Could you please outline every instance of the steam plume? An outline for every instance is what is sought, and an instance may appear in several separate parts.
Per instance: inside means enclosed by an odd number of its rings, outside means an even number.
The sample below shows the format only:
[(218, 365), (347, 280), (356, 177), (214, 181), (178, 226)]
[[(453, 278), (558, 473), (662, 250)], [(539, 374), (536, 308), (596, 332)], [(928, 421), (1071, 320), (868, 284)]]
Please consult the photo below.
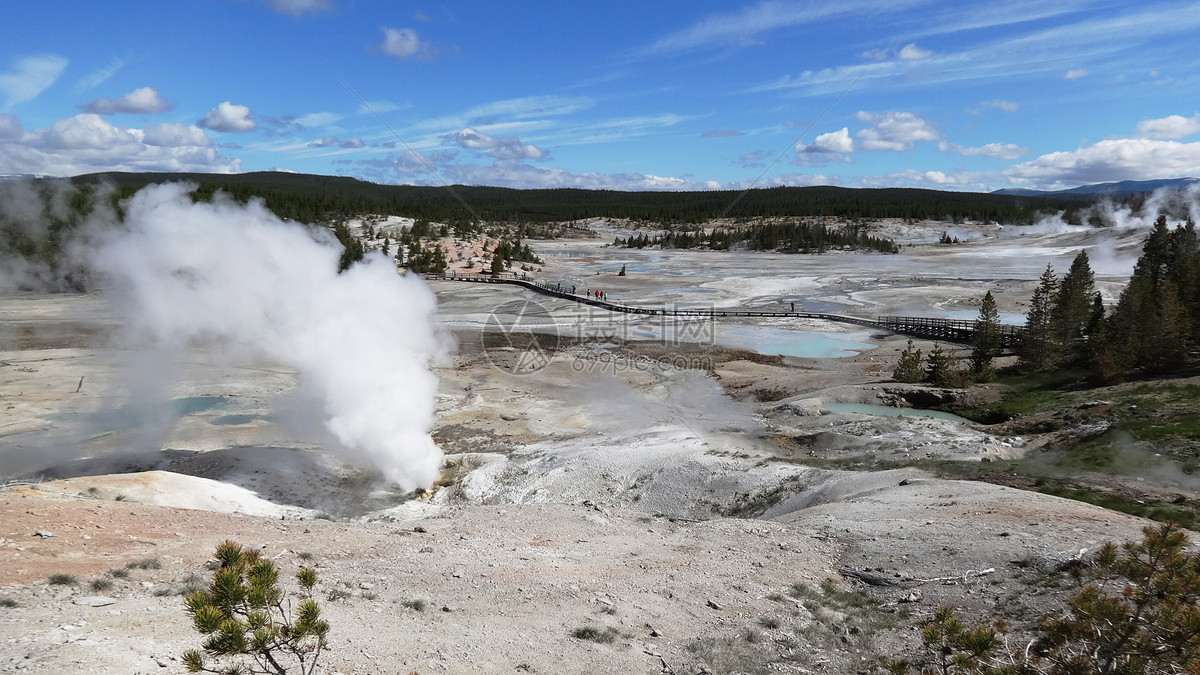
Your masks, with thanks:
[(139, 351), (170, 355), (197, 343), (214, 344), (231, 360), (264, 359), (298, 368), (305, 399), (319, 401), (321, 422), (339, 446), (332, 449), (353, 463), (371, 465), (405, 489), (428, 486), (437, 478), (442, 454), (428, 434), (438, 382), (428, 366), (447, 352), (447, 341), (435, 333), (432, 317), (437, 300), (420, 278), (399, 276), (392, 262), (376, 253), (340, 275), (336, 273), (339, 245), (326, 230), (282, 222), (257, 201), (243, 206), (219, 197), (211, 203), (192, 203), (185, 184), (147, 186), (127, 201), (124, 225), (96, 231), (85, 257), (125, 322), (129, 338)]

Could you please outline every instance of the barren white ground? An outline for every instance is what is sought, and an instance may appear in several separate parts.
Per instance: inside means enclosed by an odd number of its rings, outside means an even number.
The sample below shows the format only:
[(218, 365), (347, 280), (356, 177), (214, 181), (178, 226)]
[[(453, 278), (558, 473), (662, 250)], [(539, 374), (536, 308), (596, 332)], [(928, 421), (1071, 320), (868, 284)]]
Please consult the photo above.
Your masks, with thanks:
[[(310, 556), (321, 577), (318, 596), (334, 629), (325, 659), (329, 673), (465, 672), (856, 672), (872, 649), (888, 653), (903, 631), (873, 646), (849, 640), (849, 621), (814, 600), (790, 597), (791, 585), (855, 587), (838, 569), (867, 570), (901, 584), (874, 592), (889, 612), (915, 589), (923, 592), (917, 616), (942, 602), (985, 613), (1013, 602), (1029, 560), (1062, 561), (1106, 540), (1134, 538), (1144, 522), (1087, 505), (985, 484), (935, 480), (915, 470), (873, 473), (821, 470), (791, 461), (763, 436), (829, 433), (826, 450), (980, 458), (1011, 456), (1022, 444), (952, 421), (829, 413), (830, 402), (874, 403), (902, 341), (824, 322), (763, 321), (725, 328), (673, 366), (638, 350), (670, 350), (680, 329), (579, 312), (575, 306), (518, 290), (443, 282), (437, 285), (443, 322), (461, 341), (455, 363), (442, 369), (435, 434), (448, 452), (444, 484), (427, 497), (398, 494), (368, 469), (341, 466), (316, 442), (291, 438), (272, 413), (297, 374), (269, 363), (228, 364), (202, 348), (185, 356), (169, 408), (153, 423), (125, 416), (124, 354), (103, 348), (108, 315), (103, 296), (7, 295), (0, 300), (0, 475), (64, 476), (0, 493), (0, 592), (18, 606), (0, 609), (0, 672), (182, 673), (178, 655), (199, 643), (175, 593), (227, 537), (260, 548), (289, 574)], [(883, 224), (914, 245), (899, 256), (830, 255), (821, 257), (620, 250), (602, 247), (612, 231), (597, 223), (606, 240), (537, 243), (548, 263), (545, 275), (631, 303), (778, 307), (793, 301), (809, 310), (872, 314), (973, 312), (984, 290), (996, 290), (1004, 313), (1018, 314), (1047, 261), (1063, 271), (1078, 245), (1093, 245), (1119, 260), (1134, 240), (997, 233), (951, 250), (928, 244), (942, 229)], [(545, 307), (545, 328), (565, 338), (536, 373), (514, 373), (473, 345), (495, 307), (516, 299)], [(822, 334), (858, 344), (840, 358), (759, 359), (748, 355), (795, 329), (797, 345)], [(162, 569), (136, 569), (100, 593), (89, 586), (108, 571), (154, 556)], [(582, 627), (614, 628), (607, 644), (571, 636)], [(729, 394), (785, 389), (785, 399), (761, 403)], [(55, 573), (77, 574), (76, 586), (48, 585)], [(1118, 273), (1099, 282), (1110, 297), (1122, 282)], [(622, 341), (580, 340), (581, 331)], [(160, 431), (147, 454), (147, 425)]]

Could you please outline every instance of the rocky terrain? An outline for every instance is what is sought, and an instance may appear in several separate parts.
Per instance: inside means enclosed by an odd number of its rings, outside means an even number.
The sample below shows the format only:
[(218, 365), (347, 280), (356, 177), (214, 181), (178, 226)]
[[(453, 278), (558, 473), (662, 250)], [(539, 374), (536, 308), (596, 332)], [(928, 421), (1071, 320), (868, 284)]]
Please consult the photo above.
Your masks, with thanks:
[[(129, 354), (106, 343), (114, 323), (103, 296), (15, 294), (0, 297), (0, 474), (10, 479), (0, 496), (0, 672), (184, 673), (179, 655), (200, 643), (183, 610), (181, 593), (204, 582), (214, 546), (225, 538), (260, 549), (289, 575), (301, 564), (314, 565), (320, 577), (317, 596), (333, 629), (324, 662), (329, 673), (869, 672), (881, 657), (907, 653), (918, 640), (915, 625), (943, 603), (977, 619), (1031, 620), (1060, 601), (1054, 569), (1107, 541), (1135, 538), (1146, 521), (1081, 503), (993, 484), (938, 479), (921, 470), (847, 471), (855, 465), (915, 458), (972, 462), (1020, 457), (1038, 441), (952, 419), (881, 416), (862, 406), (906, 404), (913, 392), (888, 377), (904, 339), (822, 321), (761, 320), (715, 326), (654, 322), (591, 312), (516, 288), (433, 281), (444, 338), (455, 343), (454, 356), (434, 369), (440, 381), (432, 436), (446, 454), (442, 476), (430, 491), (400, 491), (373, 470), (338, 461), (319, 438), (300, 436), (281, 412), (299, 373), (270, 362), (228, 362), (218, 346), (197, 344), (174, 361), (175, 380), (148, 417), (128, 401), (125, 375)], [(985, 289), (995, 289), (1003, 313), (1018, 314), (1041, 268), (1071, 256), (1070, 242), (1051, 240), (1006, 259), (1015, 242), (982, 228), (979, 240), (948, 251), (918, 241), (901, 256), (796, 256), (612, 250), (601, 240), (540, 243), (547, 278), (604, 290), (619, 302), (771, 307), (790, 302), (858, 314), (971, 312)], [(513, 301), (538, 310), (496, 326), (496, 309)], [(984, 401), (995, 392), (981, 387), (968, 395)], [(962, 394), (920, 389), (924, 397)]]

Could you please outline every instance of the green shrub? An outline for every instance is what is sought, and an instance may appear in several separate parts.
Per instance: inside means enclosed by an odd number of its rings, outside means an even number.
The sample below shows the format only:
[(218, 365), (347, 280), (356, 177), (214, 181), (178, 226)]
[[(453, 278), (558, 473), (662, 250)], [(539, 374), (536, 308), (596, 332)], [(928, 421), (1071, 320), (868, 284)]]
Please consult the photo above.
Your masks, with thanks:
[[(244, 549), (235, 542), (225, 541), (216, 548), (215, 556), (220, 563), (207, 590), (196, 591), (186, 596), (185, 605), (197, 631), (204, 635), (203, 652), (191, 649), (182, 656), (188, 672), (243, 673), (246, 658), (252, 662), (249, 672), (285, 675), (292, 672), (309, 675), (315, 672), (320, 655), (327, 645), (328, 623), (320, 619), (320, 608), (311, 593), (318, 579), (313, 568), (301, 567), (296, 576), (302, 595), (294, 616), (278, 584), (278, 570), (273, 562), (261, 558), (258, 549)], [(209, 668), (204, 656), (212, 657), (218, 664)]]
[(78, 581), (77, 577), (71, 574), (59, 573), (60, 574), (55, 574), (49, 577), (48, 581), (50, 585), (77, 585)]
[(571, 635), (573, 638), (601, 643), (610, 643), (614, 641), (619, 634), (616, 629), (609, 627), (603, 629), (592, 626), (585, 626), (572, 630)]
[[(1048, 614), (1039, 619), (1033, 641), (1026, 648), (1009, 651), (1000, 636), (1007, 629), (1001, 621), (994, 627), (965, 627), (950, 608), (938, 608), (932, 620), (922, 624), (923, 672), (978, 674), (1173, 673), (1200, 672), (1200, 553), (1188, 553), (1188, 538), (1175, 523), (1167, 523), (1143, 528), (1144, 540), (1116, 546), (1110, 542), (1104, 545), (1089, 566), (1072, 568), (1072, 573), (1091, 582), (1068, 600), (1066, 610)], [(892, 660), (887, 668), (898, 675), (909, 672), (910, 663)]]

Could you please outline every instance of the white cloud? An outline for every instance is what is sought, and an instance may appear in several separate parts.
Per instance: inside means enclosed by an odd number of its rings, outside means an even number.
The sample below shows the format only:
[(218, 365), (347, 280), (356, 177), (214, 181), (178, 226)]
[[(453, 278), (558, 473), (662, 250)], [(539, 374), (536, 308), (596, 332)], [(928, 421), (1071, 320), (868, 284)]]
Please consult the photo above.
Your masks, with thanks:
[(878, 114), (861, 111), (855, 117), (861, 121), (869, 123), (871, 127), (858, 131), (855, 135), (861, 142), (861, 150), (882, 150), (899, 152), (912, 149), (915, 142), (940, 140), (941, 136), (928, 122), (911, 113), (886, 113)]
[(19, 119), (11, 115), (0, 113), (0, 140), (20, 139), (24, 133), (23, 127)]
[(1003, 173), (1013, 182), (1043, 189), (1061, 189), (1086, 184), (1127, 180), (1147, 180), (1200, 175), (1200, 143), (1183, 143), (1176, 141), (1145, 139), (1110, 139), (1070, 152), (1057, 152), (1043, 155), (1031, 161), (1013, 166)]
[(868, 0), (844, 0), (837, 2), (790, 4), (774, 1), (760, 2), (753, 6), (731, 13), (711, 15), (682, 30), (669, 34), (637, 52), (642, 56), (648, 56), (687, 52), (701, 49), (743, 47), (762, 43), (762, 34), (771, 30), (814, 22), (841, 15), (851, 14), (861, 11), (881, 12), (902, 10), (914, 4), (920, 4), (922, 0), (905, 0), (888, 3), (886, 8)]
[(499, 160), (507, 160), (544, 159), (550, 153), (533, 145), (522, 143), (517, 137), (495, 138), (471, 128), (462, 128), (455, 136), (455, 141), (463, 148), (482, 151)]
[(442, 184), (428, 171), (431, 166), (442, 179), (449, 183), (471, 185), (488, 185), (519, 188), (548, 188), (567, 187), (585, 189), (631, 190), (666, 190), (683, 191), (720, 189), (728, 187), (715, 181), (704, 181), (651, 174), (629, 173), (608, 174), (593, 172), (578, 173), (560, 168), (528, 164), (520, 161), (498, 160), (483, 166), (471, 163), (452, 163), (456, 156), (455, 152), (436, 152), (418, 157), (412, 152), (402, 152), (387, 157), (356, 160), (340, 160), (339, 164), (356, 167), (353, 174), (370, 180), (392, 183), (399, 177), (402, 182), (414, 184)]
[(685, 191), (715, 189), (723, 186), (713, 182), (647, 174), (629, 173), (625, 174), (577, 173), (554, 167), (537, 166), (521, 163), (498, 162), (488, 166), (479, 166), (468, 164), (453, 165), (442, 171), (448, 180), (454, 183), (532, 188), (570, 187), (588, 189)]
[(920, 48), (915, 43), (911, 43), (898, 50), (891, 48), (875, 48), (860, 53), (863, 59), (874, 62), (880, 62), (892, 60), (905, 61), (917, 61), (929, 59), (935, 55), (933, 51)]
[(167, 147), (208, 146), (212, 145), (211, 140), (203, 130), (195, 126), (178, 123), (164, 123), (146, 127), (144, 131), (143, 142), (148, 145)]
[(317, 112), (303, 115), (295, 118), (294, 122), (304, 128), (313, 128), (333, 124), (343, 119), (343, 115), (330, 112)]
[(362, 148), (366, 146), (365, 142), (360, 137), (355, 137), (344, 141), (335, 136), (327, 135), (320, 139), (308, 143), (306, 147), (315, 148), (323, 148), (337, 146), (344, 149), (355, 149)]
[(1075, 69), (1070, 69), (1064, 74), (1063, 79), (1071, 80), (1083, 78), (1088, 75), (1088, 70), (1081, 68), (1077, 68)]
[(720, 138), (739, 137), (743, 135), (743, 132), (733, 129), (725, 129), (723, 130), (708, 130), (701, 133), (701, 138)]
[(41, 147), (54, 150), (90, 150), (119, 149), (123, 146), (134, 146), (141, 140), (127, 128), (111, 125), (96, 114), (81, 114), (70, 118), (57, 120), (49, 127), (38, 134)]
[(1016, 112), (1019, 108), (1019, 104), (1017, 103), (1001, 99), (994, 99), (996, 100), (983, 101), (980, 105), (987, 107), (991, 107), (999, 109), (1005, 112)]
[(46, 128), (24, 133), (7, 141), (0, 131), (0, 173), (32, 173), (56, 176), (68, 176), (98, 171), (235, 172), (240, 170), (239, 161), (223, 155), (199, 128), (173, 123), (152, 126), (144, 130), (113, 125), (98, 115), (86, 113), (58, 120)]
[(942, 140), (937, 145), (939, 151), (966, 156), (980, 156), (1008, 160), (1015, 160), (1029, 153), (1031, 151), (1015, 144), (991, 143), (976, 147), (966, 147)]
[(377, 46), (386, 54), (405, 60), (409, 59), (430, 60), (434, 57), (434, 51), (431, 43), (420, 39), (415, 30), (407, 28), (398, 29), (384, 26), (382, 29), (385, 35), (383, 42)]
[(108, 115), (121, 113), (130, 114), (158, 114), (171, 110), (174, 106), (158, 92), (156, 88), (147, 86), (140, 88), (128, 93), (117, 99), (98, 98), (89, 103), (79, 106), (84, 112), (102, 115)]
[(465, 126), (480, 129), (487, 128), (493, 131), (505, 124), (514, 129), (518, 123), (507, 121), (499, 124), (496, 120), (533, 120), (519, 123), (526, 128), (551, 124), (549, 120), (537, 120), (533, 118), (561, 116), (591, 107), (594, 101), (585, 97), (566, 97), (554, 95), (547, 95), (498, 100), (474, 106), (462, 112), (442, 117), (426, 119), (412, 125), (410, 129), (417, 132), (434, 132), (440, 135)]
[(206, 113), (202, 119), (197, 122), (198, 126), (217, 131), (233, 133), (245, 133), (255, 130), (257, 126), (250, 110), (247, 106), (231, 104), (231, 102), (227, 101), (221, 103), (215, 108)]
[(808, 153), (848, 153), (854, 151), (854, 145), (846, 126), (840, 130), (819, 135), (808, 145), (799, 144), (796, 151)]
[(751, 152), (745, 153), (739, 156), (736, 161), (740, 166), (748, 168), (763, 167), (765, 164), (765, 158), (766, 151), (762, 150), (757, 150)]
[(319, 127), (326, 127), (334, 124), (345, 117), (341, 114), (329, 112), (316, 112), (303, 115), (285, 114), (277, 118), (271, 117), (264, 118), (264, 136), (285, 136), (302, 131)]
[[(1170, 6), (1131, 3), (1114, 12), (1076, 12), (1080, 19), (1043, 29), (1004, 3), (993, 12), (975, 3), (964, 3), (962, 14), (980, 12), (997, 15), (978, 25), (1026, 24), (1032, 29), (1016, 29), (997, 39), (947, 43), (966, 45), (958, 51), (939, 52), (922, 61), (887, 60), (870, 63), (855, 62), (792, 74), (747, 89), (751, 92), (794, 90), (805, 95), (837, 94), (861, 75), (857, 89), (878, 92), (889, 89), (911, 89), (913, 85), (938, 86), (967, 81), (977, 85), (983, 80), (1024, 80), (1037, 77), (1063, 77), (1063, 63), (1076, 60), (1102, 64), (1107, 72), (1137, 71), (1144, 67), (1145, 54), (1154, 53), (1157, 59), (1172, 58), (1177, 62), (1187, 57), (1173, 45), (1184, 43), (1200, 28), (1200, 13), (1187, 3)], [(946, 28), (933, 20), (928, 31), (914, 35), (918, 37), (952, 32), (962, 28)], [(1045, 12), (1032, 7), (1032, 16), (1048, 16)], [(1164, 44), (1172, 45), (1172, 55), (1161, 51)], [(1071, 69), (1074, 76), (1087, 74), (1081, 69)], [(1062, 13), (1056, 8), (1050, 15)], [(871, 51), (863, 56), (878, 55)]]
[(381, 114), (398, 110), (410, 108), (412, 104), (398, 104), (385, 100), (369, 101), (364, 104), (360, 104), (359, 112), (367, 114), (375, 113), (376, 114)]
[(80, 90), (86, 90), (94, 88), (106, 81), (118, 72), (126, 65), (126, 61), (119, 57), (114, 57), (108, 65), (95, 68), (92, 72), (79, 80), (76, 84), (76, 88)]
[(4, 109), (9, 109), (14, 105), (32, 100), (56, 81), (66, 67), (68, 62), (65, 58), (54, 55), (39, 55), (20, 58), (13, 69), (0, 74), (0, 92), (5, 98)]
[(993, 172), (972, 172), (959, 169), (949, 173), (938, 170), (926, 170), (906, 169), (879, 176), (862, 177), (858, 182), (858, 187), (871, 188), (905, 186), (945, 190), (950, 189), (983, 192), (990, 190), (990, 185), (1002, 180), (1002, 176)]
[(472, 119), (499, 116), (505, 116), (517, 119), (526, 119), (532, 117), (565, 115), (592, 107), (595, 103), (588, 97), (566, 97), (554, 95), (524, 97), (494, 101), (473, 107), (466, 112), (465, 116)]
[(1145, 120), (1138, 123), (1136, 133), (1137, 137), (1165, 140), (1170, 140), (1184, 138), (1200, 131), (1200, 113), (1188, 118), (1178, 115), (1171, 115), (1164, 118)]
[(926, 50), (919, 47), (914, 43), (910, 43), (901, 49), (897, 54), (897, 58), (904, 61), (923, 60), (932, 57), (934, 53), (930, 50)]
[(612, 142), (661, 133), (663, 129), (688, 121), (697, 119), (701, 116), (685, 116), (673, 113), (665, 113), (660, 115), (612, 118), (591, 122), (567, 129), (563, 144), (579, 145)]
[(298, 17), (310, 12), (315, 14), (323, 11), (327, 11), (333, 9), (333, 4), (332, 0), (267, 0), (267, 4), (277, 12), (289, 14)]

